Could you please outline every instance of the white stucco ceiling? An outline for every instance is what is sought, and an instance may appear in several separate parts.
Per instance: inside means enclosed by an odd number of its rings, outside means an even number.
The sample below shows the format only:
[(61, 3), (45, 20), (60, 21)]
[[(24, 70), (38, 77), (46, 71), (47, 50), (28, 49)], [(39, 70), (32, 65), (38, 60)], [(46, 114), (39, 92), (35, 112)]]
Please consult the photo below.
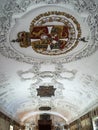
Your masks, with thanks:
[[(75, 1), (67, 0), (51, 0), (53, 1), (45, 0), (47, 1), (41, 0), (42, 1), (34, 0), (20, 0), (16, 1), (6, 0), (4, 1), (0, 1), (1, 12), (0, 17), (0, 110), (20, 123), (29, 122), (27, 121), (36, 123), (39, 113), (49, 113), (52, 115), (58, 116), (60, 118), (53, 118), (54, 122), (59, 121), (66, 123), (69, 123), (76, 119), (98, 105), (98, 52), (98, 5), (97, 1), (91, 0), (83, 1), (85, 0), (73, 0)], [(82, 34), (80, 38), (85, 37), (88, 42), (79, 41), (78, 45), (72, 50), (67, 52), (60, 55), (45, 55), (37, 53), (31, 47), (25, 48), (21, 48), (17, 42), (13, 43), (12, 40), (17, 38), (17, 33), (21, 31), (25, 31), (29, 32), (29, 28), (32, 21), (37, 16), (46, 12), (50, 12), (52, 11), (58, 11), (68, 13), (76, 19), (80, 25)], [(53, 85), (55, 89), (56, 87), (55, 96), (49, 97), (43, 97), (37, 96), (37, 88), (42, 85), (46, 85), (44, 86)], [(50, 111), (39, 111), (39, 107), (46, 106), (52, 107)], [(77, 28), (72, 19), (68, 19), (73, 25), (75, 29)], [(52, 21), (54, 25), (59, 23)]]

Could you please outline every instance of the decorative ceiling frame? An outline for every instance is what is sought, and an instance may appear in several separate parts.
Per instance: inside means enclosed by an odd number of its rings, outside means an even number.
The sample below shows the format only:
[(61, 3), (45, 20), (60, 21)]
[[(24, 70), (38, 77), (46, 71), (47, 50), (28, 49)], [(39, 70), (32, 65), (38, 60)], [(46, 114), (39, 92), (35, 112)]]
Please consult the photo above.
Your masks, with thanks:
[[(36, 110), (39, 110), (39, 107), (46, 106), (52, 107), (50, 108), (53, 110), (57, 109), (56, 108), (53, 104), (56, 104), (53, 102), (57, 99), (62, 99), (64, 98), (63, 93), (64, 86), (63, 85), (59, 80), (58, 82), (59, 78), (61, 80), (67, 80), (71, 81), (75, 78), (77, 71), (75, 70), (68, 70), (65, 68), (60, 64), (56, 64), (54, 70), (55, 71), (41, 71), (40, 68), (42, 67), (38, 65), (40, 64), (37, 64), (35, 65), (30, 69), (26, 71), (18, 71), (17, 73), (19, 76), (22, 82), (23, 80), (24, 82), (28, 80), (32, 82), (32, 83), (29, 89), (31, 95), (32, 101), (32, 102), (36, 102), (32, 100), (36, 100), (38, 106), (36, 106)], [(54, 86), (55, 90), (56, 88), (55, 95), (56, 96), (48, 97), (42, 97), (41, 99), (41, 97), (37, 95), (37, 90), (39, 87), (40, 86)], [(44, 82), (45, 78), (49, 78), (51, 80), (48, 82)], [(28, 78), (27, 76), (29, 73), (31, 77)], [(27, 74), (25, 78), (24, 75), (26, 74)], [(67, 76), (68, 74), (68, 78)]]
[(55, 90), (57, 89), (53, 87), (55, 86), (38, 86), (40, 87), (36, 89), (37, 91), (37, 96), (44, 97), (50, 97), (55, 96)]
[[(27, 32), (21, 30), (21, 32), (18, 32), (16, 40), (12, 40), (13, 44), (15, 42), (19, 42), (21, 48), (25, 48), (25, 49), (31, 46), (32, 46), (32, 49), (36, 52), (45, 55), (58, 55), (65, 54), (74, 49), (78, 44), (81, 38), (81, 29), (80, 25), (76, 19), (76, 18), (69, 14), (64, 12), (58, 11), (47, 11), (49, 12), (42, 13), (35, 17), (32, 21), (30, 26), (30, 30), (31, 31)], [(59, 23), (61, 25), (55, 25), (55, 22)], [(83, 41), (86, 42), (88, 41)]]
[[(0, 28), (2, 33), (0, 33), (0, 53), (5, 56), (12, 59), (17, 60), (21, 62), (25, 62), (31, 64), (32, 64), (35, 62), (43, 63), (48, 62), (56, 63), (57, 61), (53, 59), (54, 60), (48, 60), (38, 59), (34, 60), (36, 59), (32, 57), (27, 57), (24, 55), (20, 54), (12, 49), (11, 46), (8, 46), (8, 42), (10, 42), (8, 39), (8, 34), (10, 30), (12, 25), (11, 24), (12, 16), (16, 14), (25, 13), (30, 6), (32, 6), (32, 10), (34, 7), (31, 5), (35, 4), (36, 5), (36, 7), (46, 5), (53, 6), (53, 4), (58, 4), (59, 2), (59, 6), (63, 7), (65, 6), (64, 3), (70, 4), (72, 7), (72, 4), (75, 5), (73, 6), (77, 13), (78, 11), (82, 14), (88, 14), (87, 18), (85, 20), (88, 24), (90, 31), (91, 35), (90, 42), (91, 40), (90, 44), (88, 44), (86, 48), (82, 51), (75, 55), (68, 55), (64, 57), (59, 59), (59, 62), (66, 63), (69, 62), (74, 61), (80, 59), (84, 57), (88, 57), (89, 56), (97, 50), (98, 50), (98, 22), (95, 21), (98, 21), (98, 5), (95, 4), (94, 0), (89, 1), (80, 0), (82, 1), (77, 0), (73, 2), (70, 0), (62, 0), (62, 2), (54, 0), (50, 2), (49, 0), (43, 1), (43, 0), (39, 2), (40, 4), (36, 4), (38, 1), (37, 0), (33, 1), (29, 0), (29, 1), (26, 0), (19, 3), (17, 1), (13, 1), (11, 0), (6, 3), (5, 4), (2, 10), (0, 20), (1, 25)], [(62, 4), (63, 2), (63, 6)]]

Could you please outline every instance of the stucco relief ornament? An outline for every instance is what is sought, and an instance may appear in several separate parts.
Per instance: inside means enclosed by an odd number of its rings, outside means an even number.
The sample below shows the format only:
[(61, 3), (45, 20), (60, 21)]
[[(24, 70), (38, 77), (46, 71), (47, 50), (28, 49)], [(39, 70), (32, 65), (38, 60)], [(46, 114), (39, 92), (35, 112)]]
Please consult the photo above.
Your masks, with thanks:
[[(84, 47), (79, 51), (73, 54), (73, 53), (70, 54), (66, 51), (72, 52), (71, 49), (73, 50), (77, 47), (78, 46), (74, 46), (74, 49), (73, 48), (73, 47), (68, 50), (69, 49), (65, 47), (63, 51), (57, 48), (55, 49), (56, 53), (55, 53), (53, 48), (51, 49), (49, 53), (49, 50), (43, 52), (41, 49), (41, 53), (40, 53), (38, 49), (34, 49), (38, 52), (37, 53), (43, 54), (42, 53), (45, 55), (52, 55), (51, 58), (55, 54), (59, 56), (59, 54), (66, 54), (68, 55), (65, 55), (60, 58), (59, 59), (60, 62), (64, 62), (65, 63), (77, 60), (90, 55), (95, 52), (98, 48), (98, 26), (96, 21), (98, 21), (97, 18), (98, 20), (97, 14), (98, 16), (98, 6), (95, 2), (94, 0), (89, 0), (89, 3), (88, 1), (80, 0), (82, 1), (77, 0), (73, 1), (69, 0), (63, 0), (62, 3), (65, 3), (64, 7), (59, 0), (54, 0), (50, 2), (49, 0), (37, 0), (31, 1), (33, 0), (26, 1), (28, 0), (22, 1), (24, 0), (19, 1), (15, 1), (11, 0), (4, 3), (6, 4), (2, 7), (2, 10), (0, 16), (0, 53), (4, 56), (11, 58), (20, 62), (25, 62), (31, 64), (32, 64), (37, 61), (37, 62), (42, 63), (49, 62), (53, 62), (51, 63), (57, 62), (54, 58), (48, 59), (38, 59), (32, 56), (28, 56), (18, 51), (20, 50), (13, 49), (13, 45), (12, 45), (11, 41), (8, 40), (9, 35), (9, 31), (12, 27), (11, 24), (12, 20), (12, 16), (16, 14), (19, 15), (24, 12), (25, 15), (26, 13), (26, 12), (29, 7), (30, 6), (34, 5), (34, 4), (38, 6), (38, 8), (44, 6), (40, 4), (42, 3), (47, 4), (43, 7), (45, 8), (49, 7), (50, 8), (52, 7), (51, 4), (59, 4), (60, 7), (66, 10), (66, 4), (66, 3), (72, 6), (73, 11), (75, 10), (78, 14), (78, 12), (80, 13), (79, 16), (81, 20), (81, 22), (84, 18), (83, 14), (87, 14), (87, 17), (85, 17), (85, 23), (82, 23), (84, 27), (88, 26), (88, 32), (90, 33), (89, 37), (87, 44), (84, 44)], [(85, 30), (82, 29), (82, 27), (81, 26), (82, 33), (82, 34), (79, 40), (81, 41), (81, 37), (84, 37)], [(56, 10), (58, 8), (57, 6), (59, 5), (55, 5)], [(32, 11), (35, 11), (35, 8), (34, 10), (32, 6)], [(44, 20), (38, 20), (41, 22)], [(81, 44), (80, 43), (80, 41), (79, 44), (74, 44), (77, 45)], [(86, 40), (82, 40), (83, 42)], [(14, 38), (10, 40), (12, 40), (15, 38), (13, 37)], [(49, 19), (51, 20), (50, 17)], [(49, 17), (48, 15), (47, 17)], [(38, 22), (37, 24), (39, 24)], [(64, 23), (63, 25), (65, 25)], [(46, 26), (48, 26), (47, 24)], [(64, 51), (65, 49), (65, 53)]]
[[(27, 81), (25, 80), (30, 80), (35, 81), (35, 80), (37, 81), (32, 84), (37, 84), (42, 81), (43, 81), (43, 78), (49, 78), (55, 82), (56, 81), (59, 79), (71, 80), (75, 78), (77, 71), (75, 70), (69, 70), (65, 68), (61, 65), (62, 66), (56, 65), (55, 70), (53, 71), (42, 71), (38, 68), (38, 67), (39, 66), (34, 66), (30, 69), (25, 71), (21, 71), (23, 70), (17, 72), (17, 73), (21, 79), (22, 80)], [(35, 68), (36, 70), (35, 72)], [(30, 77), (29, 75), (30, 73)], [(36, 68), (37, 68), (39, 69), (37, 69)]]
[(52, 98), (46, 99), (42, 100), (44, 99), (39, 98), (38, 101), (38, 108), (43, 107), (41, 106), (46, 106), (47, 108), (47, 106), (51, 107), (52, 110), (55, 110), (56, 109), (54, 104), (54, 100)]
[[(53, 87), (57, 90), (55, 90), (55, 94), (54, 99), (57, 98), (55, 99), (61, 98), (62, 100), (63, 96), (63, 92), (64, 88), (62, 83), (58, 80), (60, 79), (61, 80), (73, 80), (75, 78), (77, 71), (75, 70), (69, 70), (63, 67), (62, 65), (58, 64), (57, 66), (56, 64), (54, 71), (41, 71), (40, 69), (36, 69), (38, 70), (35, 69), (40, 65), (36, 66), (36, 68), (34, 66), (28, 70), (24, 71), (20, 70), (22, 71), (18, 71), (18, 73), (17, 73), (21, 80), (24, 81), (28, 81), (26, 80), (32, 81), (32, 84), (31, 84), (29, 89), (31, 96), (37, 99), (38, 98), (40, 98), (37, 95), (37, 90), (39, 87), (40, 86), (55, 86)], [(50, 80), (48, 83), (48, 79)], [(46, 82), (44, 80), (45, 78)]]

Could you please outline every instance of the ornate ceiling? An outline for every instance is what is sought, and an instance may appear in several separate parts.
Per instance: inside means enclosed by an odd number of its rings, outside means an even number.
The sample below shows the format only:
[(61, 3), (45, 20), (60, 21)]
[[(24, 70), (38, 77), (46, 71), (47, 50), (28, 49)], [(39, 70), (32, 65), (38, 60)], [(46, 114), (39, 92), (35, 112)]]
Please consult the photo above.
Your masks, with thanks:
[[(35, 124), (39, 117), (39, 114), (44, 113), (48, 113), (52, 115), (54, 123), (59, 122), (66, 124), (71, 122), (92, 109), (98, 105), (98, 57), (97, 59), (98, 53), (98, 5), (97, 1), (91, 0), (73, 0), (75, 1), (69, 0), (20, 0), (16, 1), (10, 0), (0, 1), (0, 68), (0, 110), (6, 114), (20, 123), (23, 124), (27, 122), (31, 122)], [(57, 29), (57, 37), (54, 38), (52, 32)], [(41, 106), (43, 108), (52, 108), (49, 110), (40, 110)], [(44, 29), (44, 35), (39, 35)], [(39, 37), (35, 38), (35, 33)], [(36, 29), (39, 29), (37, 34)]]

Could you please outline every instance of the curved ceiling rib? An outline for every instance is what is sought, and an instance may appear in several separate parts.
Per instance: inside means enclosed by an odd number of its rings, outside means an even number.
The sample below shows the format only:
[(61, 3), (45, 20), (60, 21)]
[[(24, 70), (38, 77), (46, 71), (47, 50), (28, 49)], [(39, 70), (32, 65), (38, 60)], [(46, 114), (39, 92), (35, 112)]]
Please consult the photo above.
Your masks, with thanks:
[(47, 114), (58, 116), (66, 121), (64, 122), (67, 123), (67, 121), (68, 121), (66, 117), (65, 117), (59, 113), (52, 111), (47, 112), (49, 111), (34, 111), (36, 112), (31, 112), (26, 115), (24, 115), (26, 116), (21, 119), (21, 122), (25, 122), (25, 120), (33, 116), (34, 115), (38, 115), (46, 113)]

